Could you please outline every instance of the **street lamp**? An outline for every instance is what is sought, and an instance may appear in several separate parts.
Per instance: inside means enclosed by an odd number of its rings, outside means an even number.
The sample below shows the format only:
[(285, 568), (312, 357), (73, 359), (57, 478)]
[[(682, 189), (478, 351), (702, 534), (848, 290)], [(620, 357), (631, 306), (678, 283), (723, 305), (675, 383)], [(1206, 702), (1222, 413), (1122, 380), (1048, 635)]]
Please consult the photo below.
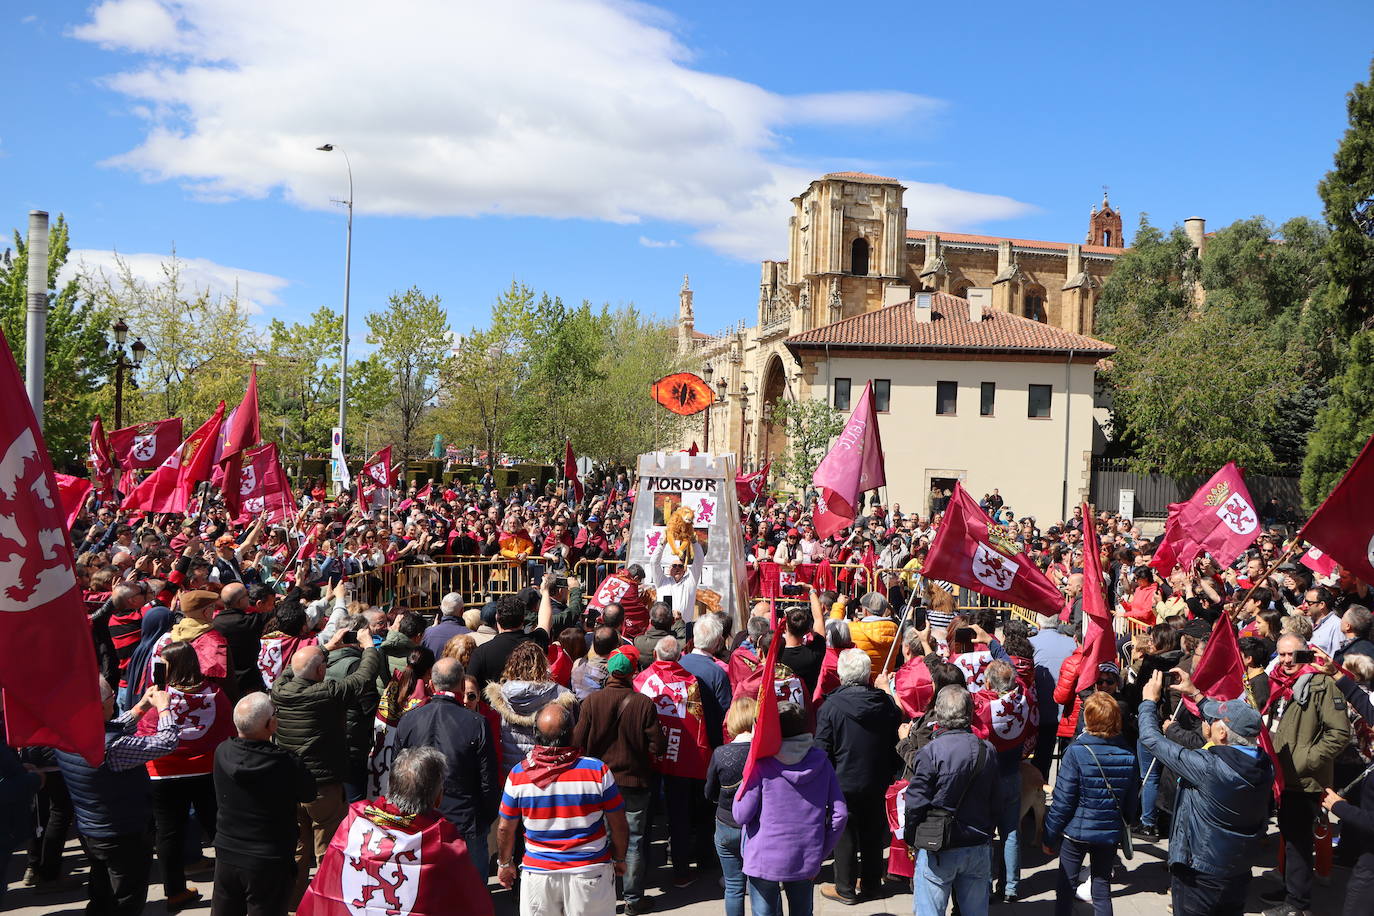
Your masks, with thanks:
[[(710, 427), (711, 405), (709, 402), (705, 410), (704, 429), (704, 448), (708, 453), (712, 451), (710, 436)], [(703, 377), (708, 389), (710, 388), (714, 370), (712, 365), (708, 362), (703, 369)]]
[[(345, 280), (343, 302), (343, 315), (338, 417), (341, 439), (341, 453), (346, 457), (346, 446), (342, 437), (346, 435), (346, 418), (347, 376), (349, 333), (351, 265), (351, 247), (354, 192), (351, 165), (346, 152), (342, 147), (336, 147), (345, 160), (348, 177), (349, 191), (347, 200), (342, 202), (347, 206), (347, 221), (345, 263)], [(315, 149), (325, 152), (333, 152), (336, 148), (334, 144), (325, 143)]]
[(140, 338), (135, 338), (126, 359), (125, 345), (128, 337), (129, 328), (122, 318), (117, 318), (111, 328), (115, 343), (110, 349), (110, 355), (115, 363), (115, 430), (123, 427), (123, 389), (126, 370), (137, 370), (140, 366), (147, 348)]

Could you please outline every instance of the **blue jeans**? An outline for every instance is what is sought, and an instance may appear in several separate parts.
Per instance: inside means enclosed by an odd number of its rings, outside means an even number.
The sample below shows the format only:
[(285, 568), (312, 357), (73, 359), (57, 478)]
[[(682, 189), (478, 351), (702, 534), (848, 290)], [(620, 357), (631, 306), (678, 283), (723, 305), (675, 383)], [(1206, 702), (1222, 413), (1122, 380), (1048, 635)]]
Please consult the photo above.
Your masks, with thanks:
[(990, 856), (989, 844), (954, 848), (933, 853), (923, 850), (919, 852), (913, 884), (914, 912), (919, 916), (944, 916), (951, 894), (955, 897), (961, 916), (988, 916), (991, 883)]
[(627, 904), (639, 902), (643, 896), (645, 869), (645, 838), (652, 793), (649, 788), (622, 788), (621, 793), (624, 802), (629, 835), (626, 853), (626, 868), (623, 880), (623, 899)]
[(810, 916), (813, 912), (813, 880), (781, 882), (769, 881), (749, 876), (747, 880), (749, 889), (752, 916), (783, 916), (782, 896), (785, 892), (787, 900), (787, 916)]
[(1094, 916), (1112, 916), (1113, 909), (1110, 897), (1110, 880), (1117, 847), (1113, 844), (1088, 844), (1066, 836), (1063, 840), (1059, 852), (1060, 864), (1056, 889), (1055, 916), (1071, 916), (1076, 898), (1076, 891), (1082, 877), (1082, 866), (1087, 858), (1091, 880), (1091, 895)]
[(1140, 823), (1145, 826), (1151, 827), (1155, 826), (1157, 817), (1156, 804), (1160, 783), (1161, 767), (1143, 742), (1138, 742), (1137, 750), (1139, 771), (1143, 780), (1140, 795), (1140, 804), (1141, 808)]
[(489, 875), (489, 858), (488, 841), (489, 825), (487, 829), (475, 829), (472, 834), (464, 835), (470, 858), (484, 884)]
[[(1001, 804), (998, 831), (1000, 836), (1003, 880), (1003, 892), (1009, 896), (1017, 893), (1020, 873), (1020, 846), (1019, 842), (1021, 777), (1018, 763), (1017, 767), (1008, 773), (999, 774), (999, 797)], [(999, 869), (995, 860), (997, 853), (996, 846), (990, 846), (990, 866), (992, 874), (997, 874)]]
[(741, 828), (730, 826), (717, 819), (715, 826), (714, 844), (721, 867), (724, 886), (725, 916), (744, 916), (745, 912), (746, 880), (742, 870), (741, 839)]

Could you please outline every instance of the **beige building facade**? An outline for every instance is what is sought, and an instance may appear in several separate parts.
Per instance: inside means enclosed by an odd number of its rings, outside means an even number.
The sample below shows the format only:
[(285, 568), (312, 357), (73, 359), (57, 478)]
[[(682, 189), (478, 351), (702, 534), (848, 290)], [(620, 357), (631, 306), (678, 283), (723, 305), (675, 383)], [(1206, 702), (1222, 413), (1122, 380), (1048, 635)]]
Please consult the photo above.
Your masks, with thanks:
[[(685, 279), (679, 294), (678, 351), (683, 366), (706, 377), (718, 394), (717, 404), (686, 433), (711, 451), (739, 453), (747, 470), (786, 450), (786, 435), (772, 415), (779, 400), (824, 397), (835, 406), (834, 378), (848, 378), (856, 398), (869, 378), (889, 382), (892, 408), (881, 422), (892, 482), (898, 447), (912, 478), (890, 486), (887, 498), (924, 511), (928, 479), (963, 478), (970, 491), (997, 486), (1010, 505), (1018, 505), (995, 471), (1000, 462), (1011, 467), (1001, 475), (1021, 491), (1028, 514), (1057, 516), (1061, 505), (1087, 491), (1092, 444), (1102, 438), (1093, 418), (1094, 364), (1112, 348), (1089, 337), (1101, 288), (1123, 251), (1122, 215), (1105, 197), (1090, 213), (1084, 243), (1066, 243), (908, 229), (903, 186), (893, 178), (841, 171), (816, 179), (795, 199), (787, 227), (787, 260), (763, 261), (755, 315), (717, 334), (704, 334), (696, 329), (692, 290)], [(890, 332), (900, 324), (920, 300), (934, 324), (957, 336), (942, 350), (930, 341), (914, 348), (893, 344)], [(992, 384), (1005, 404), (1019, 398), (1023, 414), (1031, 385), (1050, 385), (1049, 417), (1016, 416), (1010, 405), (985, 418), (976, 411), (984, 382)], [(936, 416), (920, 406), (934, 401), (941, 382), (957, 382), (961, 413)], [(826, 329), (853, 330), (857, 318), (872, 339), (841, 346)], [(979, 344), (991, 328), (1013, 342), (1004, 346)], [(1034, 462), (1015, 460), (1017, 439)], [(968, 337), (975, 313), (989, 321)], [(1189, 220), (1189, 232), (1203, 236), (1202, 220)]]

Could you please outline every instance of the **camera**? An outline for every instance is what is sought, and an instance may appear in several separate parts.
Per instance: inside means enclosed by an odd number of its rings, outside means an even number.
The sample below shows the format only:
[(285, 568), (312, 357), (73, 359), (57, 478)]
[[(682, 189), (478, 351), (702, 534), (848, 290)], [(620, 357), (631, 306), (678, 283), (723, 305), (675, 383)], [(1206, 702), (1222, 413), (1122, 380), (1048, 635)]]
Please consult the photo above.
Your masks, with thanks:
[(351, 630), (346, 630), (341, 638), (342, 645), (357, 645), (359, 640), (357, 631)]
[(1316, 654), (1314, 650), (1310, 649), (1301, 649), (1294, 652), (1294, 661), (1298, 664), (1310, 664), (1315, 662), (1316, 658)]

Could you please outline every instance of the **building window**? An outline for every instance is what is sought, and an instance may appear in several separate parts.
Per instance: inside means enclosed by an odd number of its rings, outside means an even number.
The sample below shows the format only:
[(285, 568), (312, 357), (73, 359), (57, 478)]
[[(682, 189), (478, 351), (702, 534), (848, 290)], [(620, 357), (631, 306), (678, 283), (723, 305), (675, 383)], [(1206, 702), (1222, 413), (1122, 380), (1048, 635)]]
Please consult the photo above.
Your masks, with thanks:
[(1025, 307), (1026, 317), (1039, 322), (1043, 323), (1047, 321), (1047, 317), (1044, 306), (1044, 299), (1043, 295), (1027, 295), (1025, 302)]
[(841, 410), (846, 410), (850, 409), (851, 403), (851, 378), (835, 378), (833, 384), (833, 403), (834, 409)]
[(994, 416), (994, 412), (996, 389), (996, 382), (981, 382), (980, 401), (980, 416), (985, 417), (990, 417)]
[(935, 411), (937, 415), (952, 416), (956, 414), (957, 400), (957, 381), (937, 381)]
[(1049, 418), (1051, 414), (1052, 385), (1030, 384), (1029, 388), (1028, 401), (1028, 418)]
[(1103, 245), (1106, 247), (1111, 247), (1113, 243), (1111, 229), (1103, 229)]
[(862, 238), (856, 238), (851, 244), (851, 274), (859, 276), (867, 276), (869, 272), (869, 246), (866, 240)]
[(887, 379), (874, 379), (873, 386), (875, 409), (878, 412), (888, 412), (890, 409), (890, 390), (891, 382)]

